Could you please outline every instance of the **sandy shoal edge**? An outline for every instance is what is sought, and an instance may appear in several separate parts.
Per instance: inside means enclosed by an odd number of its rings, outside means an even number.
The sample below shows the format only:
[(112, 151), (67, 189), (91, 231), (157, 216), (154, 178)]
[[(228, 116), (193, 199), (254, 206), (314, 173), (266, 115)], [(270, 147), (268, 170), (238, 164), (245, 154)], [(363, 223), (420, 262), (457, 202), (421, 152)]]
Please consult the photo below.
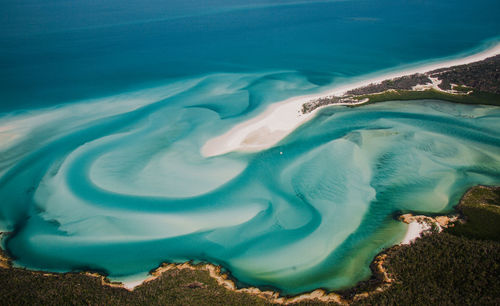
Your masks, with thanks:
[(420, 215), (404, 214), (399, 217), (399, 220), (408, 225), (407, 231), (404, 237), (400, 243), (400, 245), (410, 244), (423, 235), (434, 231), (439, 232), (448, 227), (458, 220), (459, 216), (455, 214), (444, 216), (428, 217), (430, 216)]
[(401, 240), (401, 244), (409, 244), (421, 236), (425, 229), (424, 224), (420, 223), (416, 221), (413, 221), (408, 224), (408, 228), (406, 233), (402, 241)]
[[(385, 80), (400, 77), (417, 73), (423, 73), (442, 68), (444, 68), (476, 62), (500, 54), (500, 42), (494, 46), (478, 53), (458, 59), (446, 60), (400, 71), (383, 74), (370, 78), (337, 87), (321, 94), (300, 96), (291, 98), (280, 102), (274, 103), (257, 116), (246, 121), (238, 124), (225, 133), (209, 140), (204, 144), (201, 150), (202, 156), (209, 157), (225, 154), (233, 151), (250, 152), (254, 152), (269, 148), (276, 144), (298, 127), (312, 118), (322, 106), (309, 113), (302, 114), (302, 105), (310, 100), (333, 95), (339, 96), (350, 90), (366, 86), (373, 83), (379, 83)], [(335, 105), (347, 105), (341, 103)]]
[[(178, 264), (174, 263), (163, 263), (156, 269), (150, 273), (150, 276), (139, 281), (129, 282), (112, 282), (106, 277), (98, 273), (92, 272), (80, 272), (83, 274), (92, 277), (98, 278), (103, 286), (106, 286), (125, 289), (129, 291), (133, 291), (138, 287), (159, 278), (164, 272), (175, 270), (189, 270), (204, 271), (208, 273), (211, 278), (215, 279), (218, 285), (234, 292), (253, 295), (264, 299), (272, 303), (286, 305), (301, 302), (316, 301), (320, 301), (328, 303), (332, 302), (343, 305), (348, 305), (355, 301), (364, 299), (374, 294), (382, 292), (388, 289), (393, 284), (394, 280), (385, 268), (384, 264), (388, 256), (384, 251), (374, 258), (371, 265), (373, 274), (379, 281), (378, 285), (371, 290), (359, 292), (350, 298), (346, 298), (340, 294), (335, 292), (329, 292), (323, 289), (317, 289), (312, 291), (289, 297), (281, 295), (279, 291), (265, 290), (254, 287), (250, 287), (238, 288), (235, 282), (227, 274), (223, 272), (220, 266), (208, 263), (194, 264), (187, 262)], [(409, 244), (426, 232), (431, 232), (433, 223), (440, 231), (458, 220), (458, 215), (452, 216), (444, 216), (430, 217), (422, 215), (418, 215), (406, 214), (399, 217), (400, 221), (409, 224), (409, 229), (404, 239), (399, 245)], [(0, 268), (8, 269), (12, 268), (11, 259), (0, 254)], [(43, 275), (48, 277), (57, 275), (58, 273), (35, 271), (32, 273), (43, 273)], [(0, 232), (0, 239), (5, 234)], [(201, 282), (199, 285), (204, 286)]]

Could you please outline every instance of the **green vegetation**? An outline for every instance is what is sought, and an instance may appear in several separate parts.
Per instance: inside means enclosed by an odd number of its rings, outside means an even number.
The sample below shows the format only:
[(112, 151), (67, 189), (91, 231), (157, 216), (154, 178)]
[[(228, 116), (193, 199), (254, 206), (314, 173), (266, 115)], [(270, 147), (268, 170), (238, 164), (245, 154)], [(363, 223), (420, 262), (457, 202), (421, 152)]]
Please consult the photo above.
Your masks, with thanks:
[[(457, 208), (466, 219), (466, 224), (458, 223), (444, 232), (425, 236), (411, 244), (393, 247), (384, 252), (387, 256), (383, 264), (393, 281), (386, 290), (352, 302), (356, 305), (436, 305), (500, 305), (500, 187), (477, 186), (469, 190), (463, 197)], [(270, 305), (266, 300), (249, 294), (233, 292), (219, 285), (206, 271), (180, 270), (171, 270), (163, 273), (159, 278), (138, 287), (132, 292), (116, 287), (102, 286), (100, 278), (90, 276), (79, 273), (48, 274), (15, 268), (7, 269), (0, 269), (0, 305), (37, 304), (72, 304), (141, 305), (145, 304), (182, 305)], [(372, 291), (381, 285), (380, 275), (375, 275), (370, 279), (360, 283), (353, 289), (340, 292), (349, 300), (359, 292)], [(324, 303), (317, 301), (306, 301), (296, 305), (319, 305)]]
[[(303, 104), (302, 113), (308, 113), (319, 107), (327, 105), (340, 103), (347, 104), (352, 104), (351, 107), (357, 107), (356, 103), (364, 99), (369, 98), (368, 104), (373, 103), (398, 100), (410, 100), (433, 99), (465, 104), (480, 104), (500, 106), (500, 54), (478, 62), (439, 69), (421, 74), (419, 73), (382, 81), (376, 84), (372, 84), (347, 91), (345, 96), (329, 96), (309, 101)], [(413, 90), (416, 85), (425, 85), (433, 83), (429, 77), (435, 78), (441, 81), (438, 86), (442, 91), (431, 89), (421, 91)], [(446, 92), (453, 88), (454, 92)]]
[(463, 199), (457, 208), (465, 217), (466, 222), (462, 224), (459, 222), (453, 227), (448, 230), (451, 234), (477, 239), (485, 239), (494, 240), (500, 242), (500, 187), (494, 188), (480, 186), (470, 190), (464, 195)]
[(408, 75), (391, 79), (385, 80), (378, 84), (370, 84), (366, 86), (358, 88), (353, 89), (346, 92), (347, 95), (355, 96), (369, 94), (380, 93), (386, 91), (390, 89), (397, 90), (411, 90), (415, 85), (432, 84), (432, 82), (427, 75), (418, 73), (416, 74)]
[(458, 86), (454, 86), (453, 89), (454, 90), (459, 92), (466, 93), (472, 90), (474, 90), (470, 87), (461, 85), (456, 85)]
[(366, 104), (389, 101), (400, 100), (412, 100), (433, 99), (465, 104), (479, 104), (500, 106), (500, 94), (475, 91), (468, 95), (460, 94), (453, 94), (432, 89), (422, 91), (404, 90), (392, 90), (377, 94), (371, 94), (356, 96), (355, 99), (360, 100), (367, 98), (369, 98), (369, 102)]
[(426, 236), (417, 240), (413, 244), (395, 247), (387, 251), (388, 256), (385, 265), (389, 273), (393, 275), (395, 282), (388, 290), (355, 303), (359, 305), (494, 305), (500, 304), (500, 246), (499, 242), (474, 240), (445, 233), (440, 233)]
[(458, 84), (465, 85), (479, 91), (500, 94), (500, 75), (499, 71), (500, 63), (500, 54), (481, 61), (468, 64), (462, 65), (439, 69), (425, 73), (432, 77), (437, 78), (442, 81), (439, 87), (444, 90), (451, 89), (452, 84)]
[(102, 285), (99, 278), (76, 273), (56, 274), (45, 274), (41, 272), (34, 272), (22, 269), (0, 269), (0, 305), (98, 305), (269, 305), (265, 300), (251, 295), (238, 293), (230, 291), (221, 286), (204, 271), (194, 271), (185, 269), (181, 271), (175, 270), (165, 272), (159, 278), (140, 286), (131, 292), (121, 288), (115, 288)]
[(467, 191), (461, 200), (457, 208), (466, 219), (465, 223), (457, 222), (444, 233), (429, 235), (417, 240), (413, 244), (395, 247), (387, 250), (388, 257), (384, 265), (397, 282), (386, 291), (362, 301), (358, 304), (383, 304), (396, 302), (400, 304), (438, 304), (461, 305), (467, 304), (486, 305), (500, 305), (500, 187), (477, 186)]

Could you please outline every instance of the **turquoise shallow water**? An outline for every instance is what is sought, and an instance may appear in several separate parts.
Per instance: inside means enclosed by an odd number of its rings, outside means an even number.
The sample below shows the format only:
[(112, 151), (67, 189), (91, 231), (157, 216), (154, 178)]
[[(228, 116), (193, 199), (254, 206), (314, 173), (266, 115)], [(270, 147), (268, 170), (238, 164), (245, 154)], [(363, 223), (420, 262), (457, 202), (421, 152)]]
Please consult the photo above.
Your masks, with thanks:
[(0, 185), (2, 228), (16, 231), (5, 244), (19, 264), (33, 268), (63, 271), (78, 269), (105, 270), (113, 279), (126, 279), (132, 275), (139, 277), (163, 261), (201, 260), (225, 265), (240, 282), (255, 285), (272, 285), (288, 293), (295, 293), (319, 287), (344, 288), (369, 275), (368, 263), (378, 251), (399, 241), (405, 233), (405, 226), (391, 218), (395, 211), (447, 212), (456, 203), (462, 193), (473, 184), (500, 184), (500, 137), (497, 131), (500, 109), (496, 107), (456, 105), (438, 101), (391, 102), (355, 108), (333, 107), (325, 110), (274, 148), (254, 154), (231, 153), (220, 157), (204, 158), (199, 153), (202, 144), (222, 122), (221, 115), (210, 108), (190, 105), (187, 92), (201, 90), (208, 101), (222, 94), (196, 82), (160, 89), (161, 94), (173, 93), (139, 107), (137, 101), (128, 108), (120, 101), (99, 101), (9, 117), (3, 119), (2, 166)]
[(166, 2), (102, 1), (98, 3), (25, 0), (4, 2), (0, 20), (0, 231), (14, 232), (3, 243), (19, 266), (52, 271), (103, 270), (116, 280), (139, 279), (162, 262), (205, 261), (223, 265), (243, 284), (275, 287), (290, 295), (320, 287), (332, 289), (345, 288), (369, 276), (369, 263), (378, 251), (401, 241), (407, 227), (391, 217), (398, 211), (449, 212), (467, 188), (477, 184), (500, 184), (500, 162), (499, 107), (458, 105), (437, 101), (390, 102), (357, 108), (329, 107), (270, 150), (249, 154), (235, 153), (209, 158), (201, 157), (200, 148), (209, 139), (264, 110), (267, 105), (292, 96), (319, 92), (366, 74), (483, 49), (499, 35), (498, 3), (453, 1), (430, 2), (370, 1), (256, 2), (250, 6), (242, 1)]

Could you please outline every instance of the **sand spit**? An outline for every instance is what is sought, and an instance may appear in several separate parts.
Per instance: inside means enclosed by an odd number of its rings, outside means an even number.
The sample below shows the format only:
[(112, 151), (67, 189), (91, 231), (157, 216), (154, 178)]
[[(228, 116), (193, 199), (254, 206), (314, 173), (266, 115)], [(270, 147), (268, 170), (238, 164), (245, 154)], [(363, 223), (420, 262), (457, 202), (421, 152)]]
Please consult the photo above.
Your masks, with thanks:
[[(337, 87), (327, 92), (321, 94), (295, 97), (270, 105), (265, 111), (253, 118), (239, 124), (235, 126), (225, 133), (209, 140), (205, 143), (201, 149), (202, 156), (210, 157), (225, 154), (233, 151), (248, 152), (254, 152), (269, 148), (276, 144), (298, 127), (312, 118), (321, 107), (318, 108), (309, 113), (302, 114), (302, 105), (309, 101), (330, 96), (343, 96), (347, 91), (373, 84), (378, 84), (385, 80), (406, 76), (418, 73), (424, 73), (438, 69), (477, 62), (496, 55), (500, 53), (500, 42), (494, 46), (484, 51), (458, 59), (442, 61), (400, 71), (383, 74), (372, 78), (368, 77), (361, 81)], [(337, 105), (353, 105), (353, 103), (338, 103)], [(432, 87), (437, 87), (437, 84), (433, 81)]]

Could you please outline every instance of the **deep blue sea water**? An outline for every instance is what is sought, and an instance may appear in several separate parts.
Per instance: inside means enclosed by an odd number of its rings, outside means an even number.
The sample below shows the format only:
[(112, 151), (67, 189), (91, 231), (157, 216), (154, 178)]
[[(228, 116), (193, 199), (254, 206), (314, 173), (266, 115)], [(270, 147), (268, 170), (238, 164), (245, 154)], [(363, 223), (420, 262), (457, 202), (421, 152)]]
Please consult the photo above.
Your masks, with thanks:
[(264, 110), (267, 105), (293, 96), (320, 92), (364, 75), (472, 53), (497, 43), (500, 32), (500, 3), (491, 1), (252, 1), (74, 1), (6, 0), (0, 6), (0, 231), (14, 231), (3, 243), (19, 265), (37, 269), (60, 271), (93, 269), (106, 271), (115, 280), (140, 278), (163, 261), (201, 260), (224, 265), (243, 284), (273, 286), (291, 294), (322, 287), (333, 289), (345, 288), (370, 276), (369, 263), (378, 251), (401, 241), (407, 227), (391, 218), (395, 211), (448, 212), (470, 185), (500, 183), (500, 136), (497, 132), (500, 112), (496, 107), (455, 105), (438, 101), (392, 102), (358, 108), (332, 107), (323, 111), (272, 149), (254, 153), (233, 153), (207, 159), (199, 151), (206, 141)]
[(217, 72), (252, 72), (286, 71), (309, 82), (314, 86), (328, 85), (336, 80), (414, 62), (453, 55), (476, 48), (483, 42), (499, 35), (500, 22), (498, 18), (499, 4), (495, 1), (372, 1), (280, 1), (262, 0), (249, 2), (241, 0), (187, 1), (119, 1), (3, 0), (0, 12), (0, 111), (52, 105), (87, 98), (98, 97), (169, 82), (173, 79), (210, 74)]

